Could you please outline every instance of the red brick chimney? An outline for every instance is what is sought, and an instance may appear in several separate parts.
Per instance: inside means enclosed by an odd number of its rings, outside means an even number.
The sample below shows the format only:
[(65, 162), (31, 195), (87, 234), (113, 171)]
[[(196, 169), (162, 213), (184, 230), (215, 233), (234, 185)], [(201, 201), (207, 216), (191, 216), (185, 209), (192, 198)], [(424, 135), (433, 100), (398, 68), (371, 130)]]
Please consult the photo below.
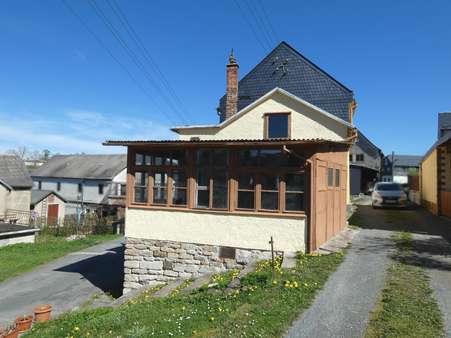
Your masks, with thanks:
[(233, 54), (233, 48), (229, 58), (229, 62), (227, 65), (227, 72), (226, 76), (227, 78), (226, 83), (227, 81), (226, 88), (226, 105), (224, 115), (224, 120), (226, 120), (232, 116), (237, 112), (238, 106), (238, 70), (239, 66)]

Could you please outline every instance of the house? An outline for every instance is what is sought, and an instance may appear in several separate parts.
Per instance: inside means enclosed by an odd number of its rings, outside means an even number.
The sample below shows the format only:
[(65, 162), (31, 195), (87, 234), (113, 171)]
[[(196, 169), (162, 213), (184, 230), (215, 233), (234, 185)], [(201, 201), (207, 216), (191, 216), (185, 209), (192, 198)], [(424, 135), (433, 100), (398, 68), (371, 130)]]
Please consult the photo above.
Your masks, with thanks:
[(33, 180), (33, 190), (53, 191), (65, 201), (65, 215), (71, 215), (78, 214), (82, 212), (90, 212), (95, 211), (99, 213), (106, 214), (114, 213), (123, 209), (125, 199), (126, 169), (126, 155), (121, 154), (117, 155), (55, 155), (39, 168), (33, 171), (31, 175)]
[(42, 224), (48, 224), (52, 225), (59, 224), (63, 224), (65, 213), (65, 205), (67, 201), (60, 195), (54, 191), (46, 190), (32, 190), (31, 197), (30, 210), (32, 210), (32, 214), (37, 220), (41, 221), (42, 219)]
[(358, 195), (362, 193), (366, 193), (373, 187), (374, 183), (380, 180), (383, 160), (383, 152), (375, 145), (359, 130), (357, 139), (355, 144), (353, 144), (349, 152), (350, 172), (350, 191), (351, 195)]
[(427, 152), (421, 161), (420, 172), (420, 187), (421, 201), (422, 205), (434, 214), (451, 217), (451, 113), (440, 113), (438, 119), (439, 123), (438, 128), (438, 139)]
[(284, 42), (279, 45), (242, 79), (238, 82), (238, 63), (232, 54), (226, 69), (226, 96), (221, 99), (219, 111), (220, 119), (219, 124), (173, 127), (173, 131), (179, 135), (179, 140), (107, 141), (105, 145), (127, 147), (127, 191), (125, 235), (124, 292), (144, 284), (156, 284), (175, 278), (189, 278), (198, 274), (235, 267), (248, 263), (253, 258), (268, 257), (271, 239), (276, 251), (286, 255), (314, 250), (346, 226), (346, 217), (348, 174), (348, 151), (357, 136), (351, 122), (354, 104), (352, 92)]
[(401, 184), (407, 184), (409, 180), (409, 176), (417, 176), (419, 172), (420, 163), (422, 159), (422, 156), (412, 155), (397, 155), (393, 153), (390, 155), (385, 157), (383, 167), (383, 175), (382, 180), (386, 182), (395, 182)]
[(16, 223), (28, 224), (29, 219), (32, 181), (23, 161), (18, 157), (14, 155), (0, 155), (0, 221), (13, 221)]

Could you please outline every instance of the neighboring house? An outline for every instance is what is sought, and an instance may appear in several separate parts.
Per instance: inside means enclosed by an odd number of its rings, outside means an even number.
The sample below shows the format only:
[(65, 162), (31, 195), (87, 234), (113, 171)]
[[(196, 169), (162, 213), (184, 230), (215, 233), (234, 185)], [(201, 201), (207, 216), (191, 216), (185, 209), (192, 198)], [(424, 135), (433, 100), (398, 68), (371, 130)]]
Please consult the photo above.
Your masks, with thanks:
[(65, 214), (65, 208), (66, 200), (61, 196), (53, 191), (47, 190), (32, 190), (31, 196), (31, 200), (30, 209), (33, 211), (31, 215), (37, 219), (44, 220), (43, 224), (48, 224), (52, 225), (57, 224), (62, 224)]
[(126, 169), (126, 155), (55, 155), (40, 167), (32, 172), (33, 186), (33, 190), (48, 190), (53, 191), (67, 201), (65, 208), (65, 214), (70, 215), (94, 211), (105, 214), (115, 213), (117, 209), (123, 208), (125, 199)]
[(361, 193), (366, 193), (374, 186), (375, 182), (379, 181), (382, 168), (383, 154), (381, 150), (376, 146), (359, 130), (358, 133), (358, 137), (356, 143), (351, 148), (349, 153), (350, 171), (350, 191), (351, 195), (357, 195)]
[(32, 181), (23, 161), (18, 157), (14, 155), (0, 155), (0, 221), (11, 221), (24, 224), (28, 224), (30, 207)]
[(420, 189), (422, 204), (433, 213), (437, 215), (444, 215), (451, 218), (451, 127), (451, 113), (440, 113), (439, 118), (438, 139), (428, 151), (422, 159), (420, 170)]
[[(179, 136), (179, 140), (147, 141), (107, 141), (105, 145), (128, 146), (127, 204), (125, 229), (126, 245), (124, 268), (124, 292), (148, 283), (157, 284), (177, 277), (188, 278), (201, 273), (235, 267), (249, 262), (251, 258), (268, 257), (269, 241), (273, 240), (275, 250), (288, 255), (298, 251), (313, 251), (346, 226), (346, 217), (348, 174), (348, 152), (357, 135), (351, 123), (353, 101), (352, 92), (283, 42), (238, 83), (238, 63), (231, 54), (227, 68), (226, 98), (221, 99), (220, 124), (172, 128)], [(299, 86), (291, 86), (296, 81)]]
[(409, 180), (409, 176), (415, 176), (419, 175), (419, 169), (422, 156), (412, 155), (399, 155), (394, 154), (386, 156), (384, 159), (383, 172), (383, 181), (388, 182), (393, 182), (403, 184), (407, 184)]

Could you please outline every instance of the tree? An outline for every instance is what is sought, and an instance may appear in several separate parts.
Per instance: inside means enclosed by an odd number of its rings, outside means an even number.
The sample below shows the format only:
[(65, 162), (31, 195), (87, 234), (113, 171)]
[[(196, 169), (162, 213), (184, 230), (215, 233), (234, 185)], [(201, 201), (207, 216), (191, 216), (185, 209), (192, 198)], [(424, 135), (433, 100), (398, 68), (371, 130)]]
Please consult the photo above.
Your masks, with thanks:
[(28, 154), (28, 149), (24, 146), (19, 146), (15, 149), (11, 149), (7, 150), (7, 153), (10, 154), (14, 155), (18, 157), (23, 160), (26, 159), (26, 158)]

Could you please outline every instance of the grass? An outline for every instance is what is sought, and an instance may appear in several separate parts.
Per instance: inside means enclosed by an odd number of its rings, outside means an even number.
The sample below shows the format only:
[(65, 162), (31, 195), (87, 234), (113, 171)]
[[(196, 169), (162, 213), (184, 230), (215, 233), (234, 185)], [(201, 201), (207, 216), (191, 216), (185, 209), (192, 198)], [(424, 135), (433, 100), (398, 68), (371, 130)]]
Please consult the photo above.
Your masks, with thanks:
[(423, 269), (403, 263), (402, 257), (408, 255), (412, 248), (411, 233), (400, 233), (394, 237), (397, 248), (396, 256), (400, 259), (389, 268), (380, 303), (377, 309), (373, 313), (368, 328), (366, 336), (368, 338), (384, 337), (435, 338), (443, 337), (443, 325), (440, 311), (436, 302), (432, 296), (432, 292), (429, 286), (429, 280)]
[(71, 252), (83, 249), (100, 243), (107, 240), (117, 238), (117, 235), (90, 235), (83, 239), (70, 241), (66, 241), (65, 238), (46, 235), (38, 235), (35, 243), (17, 244), (6, 246), (0, 248), (0, 282), (30, 270), (40, 265), (48, 262)]
[[(278, 268), (276, 279), (273, 281), (269, 261), (262, 261), (254, 272), (243, 278), (240, 289), (230, 291), (222, 287), (223, 280), (217, 276), (213, 279), (222, 283), (220, 288), (202, 288), (187, 295), (180, 293), (164, 298), (151, 298), (151, 292), (117, 308), (105, 308), (67, 313), (55, 320), (36, 325), (27, 337), (135, 337), (254, 337), (276, 337), (282, 335), (294, 319), (313, 302), (315, 295), (323, 286), (330, 274), (342, 262), (343, 254), (335, 254), (326, 256), (300, 256), (297, 268), (289, 271)], [(229, 273), (224, 276), (224, 281), (234, 277)]]

